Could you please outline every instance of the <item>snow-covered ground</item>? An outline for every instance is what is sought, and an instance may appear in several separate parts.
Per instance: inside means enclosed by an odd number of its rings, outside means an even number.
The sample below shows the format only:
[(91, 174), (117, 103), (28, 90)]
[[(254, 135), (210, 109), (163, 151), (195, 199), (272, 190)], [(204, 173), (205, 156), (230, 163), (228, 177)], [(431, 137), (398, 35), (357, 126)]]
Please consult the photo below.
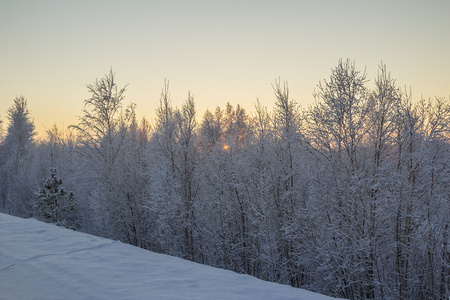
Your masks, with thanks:
[(118, 242), (73, 231), (30, 219), (22, 219), (0, 213), (0, 299), (296, 299), (323, 300), (332, 298), (307, 291), (273, 283), (265, 282), (249, 276), (198, 264), (170, 256), (158, 254)]

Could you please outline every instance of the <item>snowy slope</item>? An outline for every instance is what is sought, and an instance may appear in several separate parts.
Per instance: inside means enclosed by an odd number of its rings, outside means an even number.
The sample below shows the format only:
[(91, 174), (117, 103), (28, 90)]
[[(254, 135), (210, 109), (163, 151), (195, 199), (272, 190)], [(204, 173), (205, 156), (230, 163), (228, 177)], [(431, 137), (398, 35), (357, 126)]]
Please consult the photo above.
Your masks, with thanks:
[(273, 283), (265, 282), (249, 276), (202, 265), (165, 255), (158, 254), (118, 242), (73, 231), (40, 222), (34, 219), (21, 219), (0, 213), (0, 299), (299, 299), (322, 300), (331, 298), (307, 291)]

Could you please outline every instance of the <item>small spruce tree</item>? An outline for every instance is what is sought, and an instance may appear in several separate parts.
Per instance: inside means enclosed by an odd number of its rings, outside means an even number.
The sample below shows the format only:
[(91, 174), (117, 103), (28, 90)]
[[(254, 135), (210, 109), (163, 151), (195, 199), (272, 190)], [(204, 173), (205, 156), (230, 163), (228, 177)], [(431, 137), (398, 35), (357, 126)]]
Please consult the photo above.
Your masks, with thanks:
[(68, 220), (69, 214), (73, 213), (75, 205), (73, 194), (72, 192), (68, 193), (61, 188), (62, 182), (61, 178), (58, 181), (55, 168), (50, 169), (51, 177), (43, 180), (42, 186), (36, 194), (38, 199), (35, 203), (35, 207), (39, 214), (41, 216), (48, 222), (54, 223), (60, 226), (70, 227)]

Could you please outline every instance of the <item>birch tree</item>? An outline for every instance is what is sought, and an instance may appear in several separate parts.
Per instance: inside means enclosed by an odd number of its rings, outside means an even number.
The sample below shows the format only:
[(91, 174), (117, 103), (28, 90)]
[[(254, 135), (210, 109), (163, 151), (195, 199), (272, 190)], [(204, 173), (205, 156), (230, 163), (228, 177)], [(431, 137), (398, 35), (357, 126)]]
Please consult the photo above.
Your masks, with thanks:
[(127, 131), (134, 118), (134, 110), (131, 105), (124, 113), (122, 109), (126, 87), (119, 88), (115, 80), (115, 75), (112, 70), (102, 78), (96, 80), (94, 84), (87, 85), (88, 92), (92, 95), (84, 103), (83, 116), (79, 117), (79, 124), (71, 126), (77, 134), (77, 141), (80, 155), (86, 160), (88, 166), (93, 173), (94, 179), (91, 192), (91, 205), (98, 210), (94, 216), (97, 230), (100, 235), (112, 238), (120, 229), (115, 226), (121, 223), (115, 222), (120, 216), (121, 199), (120, 194), (117, 190), (119, 178), (117, 178), (117, 158), (123, 154)]

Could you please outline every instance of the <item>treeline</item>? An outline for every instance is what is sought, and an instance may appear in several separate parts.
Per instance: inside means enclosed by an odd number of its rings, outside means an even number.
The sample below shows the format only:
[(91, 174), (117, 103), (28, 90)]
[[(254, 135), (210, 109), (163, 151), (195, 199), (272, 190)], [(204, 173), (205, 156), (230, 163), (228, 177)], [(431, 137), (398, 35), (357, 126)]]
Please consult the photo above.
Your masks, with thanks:
[(289, 87), (277, 80), (274, 85), (275, 105), (271, 112), (257, 102), (251, 116), (239, 105), (206, 111), (201, 120), (197, 120), (194, 98), (190, 93), (180, 109), (171, 104), (168, 82), (164, 86), (154, 122), (136, 120), (135, 105), (124, 106), (125, 88), (118, 87), (112, 72), (87, 87), (90, 95), (78, 123), (62, 131), (55, 126), (47, 131), (46, 140), (36, 141), (34, 126), (24, 97), (17, 97), (7, 113), (9, 123), (1, 139), (0, 154), (0, 195), (2, 212), (25, 217), (35, 217), (86, 232), (118, 240), (147, 249), (255, 276), (262, 279), (308, 289), (325, 294), (352, 299), (448, 299), (450, 291), (450, 104), (445, 98), (414, 102), (409, 92), (398, 87), (383, 64), (380, 68), (372, 90), (367, 87), (367, 75), (357, 70), (353, 62), (340, 60), (329, 78), (318, 84), (315, 103), (303, 110), (289, 97)]

